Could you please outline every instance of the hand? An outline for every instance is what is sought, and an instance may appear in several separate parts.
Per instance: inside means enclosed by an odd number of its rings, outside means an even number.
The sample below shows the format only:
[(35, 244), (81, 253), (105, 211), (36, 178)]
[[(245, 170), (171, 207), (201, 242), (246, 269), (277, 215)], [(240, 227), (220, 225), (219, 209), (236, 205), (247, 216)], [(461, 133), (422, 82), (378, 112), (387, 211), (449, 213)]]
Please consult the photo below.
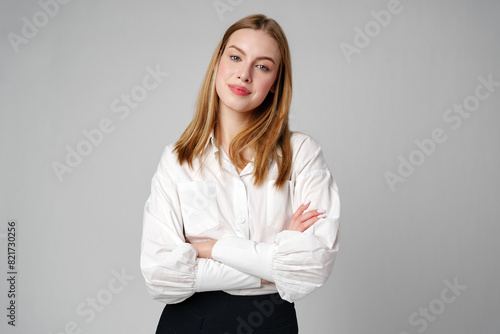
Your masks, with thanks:
[(320, 219), (326, 217), (325, 210), (320, 209), (318, 210), (313, 210), (303, 213), (310, 205), (310, 200), (300, 206), (293, 215), (289, 226), (288, 230), (303, 232), (315, 223)]
[(212, 251), (213, 247), (217, 241), (218, 240), (209, 239), (209, 240), (193, 243), (190, 244), (196, 249), (199, 258), (206, 258), (211, 259), (212, 257)]

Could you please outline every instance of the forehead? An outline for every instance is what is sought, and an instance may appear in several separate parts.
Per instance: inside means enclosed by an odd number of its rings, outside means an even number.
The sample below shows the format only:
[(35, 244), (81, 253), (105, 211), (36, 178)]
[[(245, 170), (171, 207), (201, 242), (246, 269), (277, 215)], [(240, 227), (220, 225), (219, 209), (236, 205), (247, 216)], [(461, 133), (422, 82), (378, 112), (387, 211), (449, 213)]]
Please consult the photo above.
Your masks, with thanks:
[(231, 46), (234, 45), (241, 49), (250, 57), (271, 57), (276, 61), (280, 61), (280, 50), (278, 44), (275, 39), (268, 34), (261, 30), (247, 29), (240, 29), (231, 34), (226, 45), (226, 49)]

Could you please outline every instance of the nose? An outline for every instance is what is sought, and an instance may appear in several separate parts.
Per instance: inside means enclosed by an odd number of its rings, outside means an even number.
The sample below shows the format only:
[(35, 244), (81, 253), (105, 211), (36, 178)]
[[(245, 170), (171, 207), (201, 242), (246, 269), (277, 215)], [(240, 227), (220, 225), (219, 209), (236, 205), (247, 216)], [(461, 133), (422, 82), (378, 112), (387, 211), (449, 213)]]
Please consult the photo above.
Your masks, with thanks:
[(247, 66), (243, 66), (239, 75), (238, 74), (238, 78), (244, 82), (249, 83), (250, 83), (252, 79), (251, 76), (250, 68)]

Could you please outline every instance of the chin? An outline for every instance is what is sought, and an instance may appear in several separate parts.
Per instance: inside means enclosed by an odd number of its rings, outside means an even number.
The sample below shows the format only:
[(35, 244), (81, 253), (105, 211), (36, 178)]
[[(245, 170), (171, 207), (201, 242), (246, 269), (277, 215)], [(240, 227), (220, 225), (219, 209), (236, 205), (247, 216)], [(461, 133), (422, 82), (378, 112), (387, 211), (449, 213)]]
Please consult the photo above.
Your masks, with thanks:
[(236, 108), (238, 107), (232, 108), (230, 107), (231, 110), (238, 113), (247, 113), (252, 111), (254, 109), (242, 108)]

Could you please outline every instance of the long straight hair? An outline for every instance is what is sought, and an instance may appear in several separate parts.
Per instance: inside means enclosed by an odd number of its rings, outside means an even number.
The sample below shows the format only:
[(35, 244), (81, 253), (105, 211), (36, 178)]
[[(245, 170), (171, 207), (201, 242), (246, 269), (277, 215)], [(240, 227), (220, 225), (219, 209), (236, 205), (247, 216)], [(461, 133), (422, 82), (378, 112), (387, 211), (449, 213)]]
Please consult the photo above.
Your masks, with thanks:
[(267, 175), (274, 157), (278, 167), (278, 176), (275, 182), (275, 187), (279, 189), (286, 183), (290, 176), (292, 163), (292, 150), (290, 140), (291, 136), (288, 123), (288, 116), (292, 95), (292, 81), (290, 51), (286, 37), (280, 25), (274, 20), (263, 15), (259, 14), (245, 17), (236, 22), (227, 29), (222, 39), (219, 43), (212, 57), (199, 93), (194, 117), (175, 145), (174, 150), (177, 154), (177, 159), (180, 164), (187, 162), (192, 169), (193, 158), (198, 157), (202, 166), (202, 157), (211, 132), (215, 127), (218, 117), (219, 98), (216, 91), (215, 84), (219, 63), (230, 37), (236, 30), (247, 29), (261, 30), (275, 39), (279, 47), (281, 58), (273, 91), (269, 93), (260, 106), (253, 110), (249, 121), (230, 143), (228, 156), (236, 167), (243, 169), (248, 162), (243, 155), (245, 149), (251, 148), (255, 154), (254, 159), (254, 184), (259, 185), (263, 183)]

